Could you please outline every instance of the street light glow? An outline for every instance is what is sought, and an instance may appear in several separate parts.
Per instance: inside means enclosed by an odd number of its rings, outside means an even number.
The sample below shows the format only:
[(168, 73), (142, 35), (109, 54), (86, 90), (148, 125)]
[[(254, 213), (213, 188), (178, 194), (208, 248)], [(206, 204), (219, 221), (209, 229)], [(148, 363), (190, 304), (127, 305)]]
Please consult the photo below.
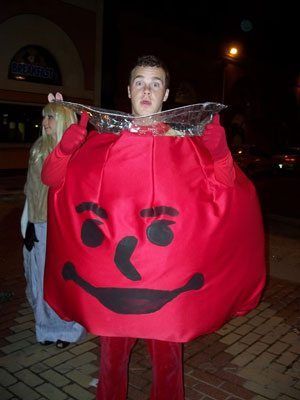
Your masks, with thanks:
[(235, 47), (231, 47), (229, 50), (229, 54), (233, 56), (236, 56), (238, 53), (238, 49)]
[(240, 55), (240, 51), (239, 47), (235, 46), (231, 46), (226, 49), (226, 56), (231, 59), (237, 59)]

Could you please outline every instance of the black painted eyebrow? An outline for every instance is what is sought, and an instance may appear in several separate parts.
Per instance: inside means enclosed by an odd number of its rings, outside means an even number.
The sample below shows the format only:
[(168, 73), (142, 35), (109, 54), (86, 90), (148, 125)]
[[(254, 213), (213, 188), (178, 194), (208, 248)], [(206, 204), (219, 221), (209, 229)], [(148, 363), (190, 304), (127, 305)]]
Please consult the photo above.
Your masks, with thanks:
[(79, 213), (86, 211), (91, 211), (95, 213), (98, 216), (102, 218), (107, 219), (108, 217), (107, 213), (103, 208), (99, 207), (96, 203), (90, 202), (83, 202), (76, 206), (76, 211)]
[(140, 215), (143, 217), (155, 217), (164, 214), (172, 216), (176, 216), (180, 214), (179, 213), (175, 208), (167, 206), (158, 206), (156, 207), (144, 209), (140, 211)]

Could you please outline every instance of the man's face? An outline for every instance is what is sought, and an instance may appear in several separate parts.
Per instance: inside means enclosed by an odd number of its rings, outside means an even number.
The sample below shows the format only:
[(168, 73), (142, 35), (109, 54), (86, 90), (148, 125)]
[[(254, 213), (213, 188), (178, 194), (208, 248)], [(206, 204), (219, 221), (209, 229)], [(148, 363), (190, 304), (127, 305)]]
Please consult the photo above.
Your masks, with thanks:
[(166, 89), (166, 78), (164, 70), (159, 67), (136, 67), (132, 73), (130, 85), (128, 88), (128, 96), (131, 100), (132, 108), (132, 114), (135, 116), (143, 116), (161, 111), (163, 102), (167, 100), (169, 93), (169, 89)]

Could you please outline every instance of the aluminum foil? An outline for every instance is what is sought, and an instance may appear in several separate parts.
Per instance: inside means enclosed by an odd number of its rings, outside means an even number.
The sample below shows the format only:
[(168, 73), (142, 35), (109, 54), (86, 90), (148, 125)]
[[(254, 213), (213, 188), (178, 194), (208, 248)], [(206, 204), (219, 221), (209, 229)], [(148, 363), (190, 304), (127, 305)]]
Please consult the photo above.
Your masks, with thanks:
[[(176, 108), (144, 116), (140, 117), (135, 117), (130, 114), (117, 111), (110, 110), (64, 101), (54, 100), (58, 103), (69, 108), (79, 114), (85, 111), (90, 115), (89, 121), (99, 133), (110, 133), (119, 134), (124, 130), (128, 130), (139, 135), (145, 134), (145, 127), (150, 126), (152, 135), (177, 136), (201, 136), (204, 131), (205, 127), (212, 119), (214, 114), (218, 113), (228, 106), (220, 103), (212, 102), (199, 103), (191, 105)], [(170, 129), (166, 131), (161, 129), (161, 123), (169, 125)]]

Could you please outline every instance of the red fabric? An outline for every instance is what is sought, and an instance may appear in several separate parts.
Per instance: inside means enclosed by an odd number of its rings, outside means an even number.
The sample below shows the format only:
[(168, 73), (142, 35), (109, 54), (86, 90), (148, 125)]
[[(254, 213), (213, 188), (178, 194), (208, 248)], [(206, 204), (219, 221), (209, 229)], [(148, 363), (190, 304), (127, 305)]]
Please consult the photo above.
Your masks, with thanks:
[(236, 177), (231, 186), (218, 182), (215, 167), (200, 137), (179, 138), (147, 135), (141, 137), (125, 131), (121, 136), (91, 132), (86, 142), (71, 158), (68, 164), (64, 183), (57, 189), (51, 189), (49, 193), (49, 209), (47, 255), (45, 278), (45, 298), (62, 318), (78, 321), (92, 333), (103, 336), (134, 337), (183, 342), (218, 329), (233, 316), (245, 314), (257, 305), (265, 282), (264, 235), (260, 210), (254, 187), (247, 177), (228, 159), (224, 164), (235, 170)]
[(234, 162), (232, 158), (231, 153), (228, 153), (224, 158), (214, 161), (213, 165), (214, 167), (214, 174), (217, 181), (227, 186), (234, 186), (236, 177), (235, 170)]
[(217, 113), (213, 118), (212, 122), (206, 125), (205, 131), (202, 136), (202, 140), (204, 145), (209, 152), (213, 160), (219, 160), (225, 158), (229, 154), (229, 150), (227, 144), (225, 130), (220, 124), (219, 117)]
[(88, 121), (88, 115), (85, 111), (81, 117), (79, 124), (73, 124), (65, 131), (61, 140), (58, 146), (63, 154), (68, 155), (72, 154), (76, 150), (81, 146), (85, 139), (87, 134), (86, 126)]
[[(129, 359), (131, 351), (137, 339), (131, 338), (100, 337), (101, 351), (99, 381), (97, 389), (97, 400), (125, 400), (127, 392), (128, 370)], [(153, 375), (150, 400), (184, 400), (182, 365), (182, 345), (178, 343), (167, 342), (155, 340), (147, 340), (146, 342), (150, 354), (152, 366), (152, 373)]]
[(58, 187), (63, 183), (65, 176), (68, 163), (73, 153), (82, 145), (86, 138), (87, 132), (86, 128), (89, 117), (87, 113), (83, 112), (78, 124), (73, 124), (65, 131), (61, 140), (54, 150), (49, 154), (44, 163), (41, 175), (41, 179), (44, 184), (51, 187)]
[(51, 187), (56, 187), (60, 186), (63, 182), (65, 177), (68, 163), (72, 155), (66, 155), (62, 153), (60, 147), (56, 146), (54, 150), (48, 155), (44, 162), (43, 167), (41, 173), (41, 179), (44, 184)]

